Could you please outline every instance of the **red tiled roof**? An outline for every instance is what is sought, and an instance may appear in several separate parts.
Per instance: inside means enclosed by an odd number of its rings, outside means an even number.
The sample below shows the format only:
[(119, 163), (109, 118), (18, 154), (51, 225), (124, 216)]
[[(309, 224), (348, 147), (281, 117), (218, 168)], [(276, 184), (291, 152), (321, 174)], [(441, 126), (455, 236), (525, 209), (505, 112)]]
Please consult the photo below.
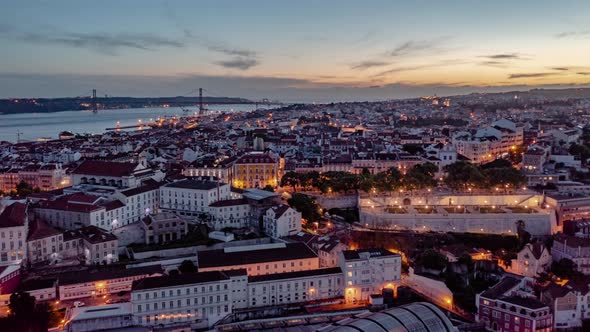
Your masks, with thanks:
[(52, 201), (40, 201), (38, 204), (39, 208), (44, 209), (48, 209), (61, 210), (68, 211), (81, 212), (87, 213), (102, 208), (102, 207), (94, 204), (82, 203), (77, 203), (70, 201), (70, 197), (74, 195), (81, 195), (79, 194), (73, 194), (64, 196)]
[(92, 160), (85, 161), (73, 171), (73, 175), (74, 174), (117, 177), (128, 176), (132, 174), (139, 163), (119, 162), (102, 161)]
[(6, 207), (0, 216), (0, 227), (10, 227), (23, 226), (26, 221), (26, 212), (27, 208), (25, 204), (20, 203), (16, 202)]
[(56, 235), (61, 233), (61, 232), (51, 227), (41, 220), (36, 219), (31, 223), (31, 227), (29, 231), (28, 238), (27, 240), (30, 241), (44, 238)]

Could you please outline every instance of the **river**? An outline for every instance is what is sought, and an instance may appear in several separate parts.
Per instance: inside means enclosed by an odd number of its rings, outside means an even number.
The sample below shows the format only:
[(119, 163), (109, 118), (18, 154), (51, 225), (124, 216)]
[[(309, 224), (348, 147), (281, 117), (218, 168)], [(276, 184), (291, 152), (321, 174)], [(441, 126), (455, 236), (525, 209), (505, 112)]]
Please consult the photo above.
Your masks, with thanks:
[[(76, 133), (104, 133), (106, 128), (115, 127), (118, 121), (120, 126), (127, 126), (137, 124), (140, 119), (144, 123), (161, 116), (181, 116), (185, 114), (178, 106), (168, 108), (143, 108), (129, 109), (99, 110), (96, 114), (89, 111), (69, 111), (50, 113), (29, 113), (0, 115), (0, 141), (16, 142), (19, 131), (21, 141), (37, 139), (43, 137), (56, 139), (61, 131), (67, 130)], [(230, 112), (249, 111), (254, 109), (255, 105), (239, 104), (208, 105), (206, 109)], [(190, 110), (197, 112), (197, 108), (191, 106)]]

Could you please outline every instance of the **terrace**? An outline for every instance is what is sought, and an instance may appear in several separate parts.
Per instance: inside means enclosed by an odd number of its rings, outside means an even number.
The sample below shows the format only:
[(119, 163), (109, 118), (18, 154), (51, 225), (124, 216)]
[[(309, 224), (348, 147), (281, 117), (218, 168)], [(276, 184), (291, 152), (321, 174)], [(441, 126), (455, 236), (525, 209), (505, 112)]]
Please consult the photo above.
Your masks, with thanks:
[(422, 214), (430, 214), (435, 213), (437, 212), (435, 207), (429, 206), (413, 206), (417, 213)]

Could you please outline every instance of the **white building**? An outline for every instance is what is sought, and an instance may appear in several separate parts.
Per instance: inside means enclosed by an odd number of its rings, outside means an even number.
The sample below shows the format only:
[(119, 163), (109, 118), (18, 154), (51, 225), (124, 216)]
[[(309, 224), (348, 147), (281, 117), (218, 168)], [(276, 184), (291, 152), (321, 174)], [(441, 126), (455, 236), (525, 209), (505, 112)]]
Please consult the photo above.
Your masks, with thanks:
[(118, 261), (118, 240), (114, 235), (99, 228), (94, 226), (88, 226), (75, 230), (71, 230), (64, 232), (63, 240), (64, 242), (64, 251), (63, 256), (67, 256), (77, 254), (89, 265), (94, 264), (110, 264)]
[(590, 238), (581, 238), (562, 234), (555, 237), (551, 252), (553, 261), (558, 262), (563, 259), (569, 259), (575, 263), (577, 271), (587, 275), (590, 275)]
[(397, 289), (397, 287), (401, 281), (401, 256), (381, 248), (367, 249), (349, 250), (341, 252), (339, 263), (344, 275), (345, 286), (346, 288), (345, 297), (347, 302), (368, 301), (370, 294), (381, 293), (383, 288)]
[(182, 216), (197, 216), (203, 213), (207, 213), (210, 205), (215, 202), (222, 200), (226, 200), (230, 198), (230, 188), (229, 184), (205, 180), (181, 180), (160, 187), (160, 209), (164, 211), (169, 211), (174, 212)]
[(59, 300), (66, 300), (79, 299), (91, 297), (99, 297), (108, 294), (114, 294), (123, 291), (131, 291), (133, 281), (156, 276), (162, 276), (162, 268), (159, 266), (149, 266), (137, 268), (96, 271), (86, 271), (83, 273), (69, 273), (58, 276), (59, 284)]
[(534, 278), (538, 277), (541, 273), (545, 272), (549, 269), (552, 260), (551, 255), (546, 247), (540, 242), (526, 244), (522, 250), (517, 254), (517, 258), (511, 260), (511, 265), (507, 271), (511, 273)]
[(141, 185), (144, 180), (152, 179), (159, 181), (163, 179), (164, 174), (159, 171), (155, 171), (146, 167), (142, 164), (137, 162), (118, 162), (91, 160), (86, 160), (79, 165), (72, 173), (73, 185), (86, 184), (99, 185), (99, 186), (123, 188), (133, 188)]
[(344, 284), (342, 271), (339, 267), (334, 268), (320, 269), (264, 275), (252, 276), (248, 277), (248, 307), (272, 306), (296, 303), (342, 297), (344, 293)]
[(0, 215), (0, 266), (2, 266), (19, 263), (26, 258), (27, 250), (28, 218), (28, 209), (27, 205), (16, 202), (5, 208), (3, 212)]
[(166, 276), (142, 279), (133, 283), (131, 299), (133, 319), (135, 324), (144, 326), (175, 325), (181, 323), (190, 324), (196, 322), (209, 327), (224, 317), (232, 313), (232, 292), (234, 288), (232, 283), (246, 275), (244, 270), (239, 273), (226, 273), (219, 271), (201, 272), (175, 276)]
[(126, 206), (122, 209), (123, 215), (118, 218), (113, 218), (112, 222), (117, 227), (123, 226), (131, 223), (140, 221), (142, 218), (151, 213), (157, 213), (160, 201), (159, 196), (159, 183), (152, 181), (146, 181), (145, 183), (135, 188), (124, 190), (116, 193), (114, 196)]
[(284, 204), (283, 204), (269, 208), (263, 216), (263, 231), (269, 236), (275, 238), (294, 235), (301, 231), (301, 214), (294, 209)]
[(220, 200), (209, 205), (208, 210), (209, 214), (211, 217), (210, 226), (215, 230), (220, 230), (227, 227), (240, 228), (248, 226), (252, 213), (251, 208), (247, 200), (243, 198), (233, 199)]

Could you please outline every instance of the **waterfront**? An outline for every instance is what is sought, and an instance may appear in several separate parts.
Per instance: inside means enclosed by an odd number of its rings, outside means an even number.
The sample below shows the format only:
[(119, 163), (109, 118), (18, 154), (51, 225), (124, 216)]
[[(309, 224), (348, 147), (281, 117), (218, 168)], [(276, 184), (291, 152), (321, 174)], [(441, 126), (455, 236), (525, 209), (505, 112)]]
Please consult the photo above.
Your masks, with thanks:
[[(139, 119), (145, 122), (164, 116), (181, 116), (186, 115), (178, 106), (169, 108), (145, 108), (101, 110), (95, 114), (90, 111), (70, 111), (51, 113), (29, 113), (0, 115), (0, 141), (17, 142), (17, 132), (20, 132), (21, 141), (32, 140), (42, 137), (57, 138), (60, 132), (66, 130), (78, 133), (104, 133), (108, 127), (115, 127), (118, 123), (121, 127), (138, 124)], [(207, 110), (231, 112), (250, 111), (256, 106), (249, 104), (231, 104), (223, 105), (207, 105)], [(197, 112), (198, 108), (190, 107), (190, 111)]]

